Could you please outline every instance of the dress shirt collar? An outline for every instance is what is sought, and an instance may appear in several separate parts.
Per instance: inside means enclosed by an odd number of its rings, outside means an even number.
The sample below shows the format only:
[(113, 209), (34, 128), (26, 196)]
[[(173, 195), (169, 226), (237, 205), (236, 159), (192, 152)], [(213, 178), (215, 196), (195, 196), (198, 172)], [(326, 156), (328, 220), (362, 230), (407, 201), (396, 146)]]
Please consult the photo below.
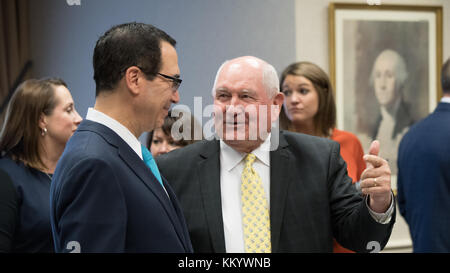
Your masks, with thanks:
[(114, 131), (117, 134), (132, 148), (141, 159), (143, 159), (142, 155), (142, 151), (141, 144), (137, 138), (124, 126), (120, 123), (114, 119), (103, 113), (93, 108), (88, 108), (86, 119), (102, 124)]
[[(228, 145), (221, 139), (220, 141), (220, 145), (221, 159), (223, 159), (223, 165), (227, 171), (231, 171), (234, 168), (244, 159), (247, 154), (245, 153), (238, 152)], [(251, 152), (264, 164), (270, 168), (270, 144), (271, 134), (269, 134), (265, 141), (256, 149)]]
[(441, 102), (448, 103), (450, 103), (450, 97), (446, 96), (447, 97), (443, 97), (441, 100)]

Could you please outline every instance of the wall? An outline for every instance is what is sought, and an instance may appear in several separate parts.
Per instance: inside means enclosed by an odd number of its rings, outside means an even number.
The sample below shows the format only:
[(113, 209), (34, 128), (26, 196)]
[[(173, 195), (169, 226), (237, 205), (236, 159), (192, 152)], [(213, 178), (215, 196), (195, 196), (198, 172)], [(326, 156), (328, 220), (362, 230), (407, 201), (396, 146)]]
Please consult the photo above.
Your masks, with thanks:
[(65, 0), (30, 1), (32, 54), (34, 63), (34, 77), (40, 77), (49, 75), (61, 77), (67, 81), (80, 115), (84, 117), (88, 107), (93, 106), (95, 97), (95, 85), (93, 80), (92, 55), (96, 40), (113, 25), (131, 21), (138, 21), (152, 24), (164, 30), (177, 40), (177, 49), (179, 56), (179, 64), (183, 81), (180, 91), (180, 104), (185, 104), (192, 109), (194, 96), (203, 96), (203, 106), (212, 103), (211, 91), (216, 71), (223, 61), (237, 56), (252, 55), (265, 59), (279, 70), (295, 58), (295, 31), (294, 27), (295, 15), (295, 1), (259, 0), (163, 0), (81, 0), (81, 5), (69, 6)]

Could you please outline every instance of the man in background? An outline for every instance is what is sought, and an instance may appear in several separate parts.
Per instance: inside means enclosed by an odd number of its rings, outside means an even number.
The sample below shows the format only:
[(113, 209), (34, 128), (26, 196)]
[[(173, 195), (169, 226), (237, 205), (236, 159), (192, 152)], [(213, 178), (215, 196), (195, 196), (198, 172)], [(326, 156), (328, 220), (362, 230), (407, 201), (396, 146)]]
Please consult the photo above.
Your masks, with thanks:
[(412, 127), (402, 140), (399, 147), (398, 162), (398, 201), (400, 212), (405, 219), (409, 226), (412, 239), (414, 252), (450, 252), (450, 219), (449, 215), (450, 205), (450, 59), (448, 59), (442, 69), (441, 74), (443, 97), (433, 113)]

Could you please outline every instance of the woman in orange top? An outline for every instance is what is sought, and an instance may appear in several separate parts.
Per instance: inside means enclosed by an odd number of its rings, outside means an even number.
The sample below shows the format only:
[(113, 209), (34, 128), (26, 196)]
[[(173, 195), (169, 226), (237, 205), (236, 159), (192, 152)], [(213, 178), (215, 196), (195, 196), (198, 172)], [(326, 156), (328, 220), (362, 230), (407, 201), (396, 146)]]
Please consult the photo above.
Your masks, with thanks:
[[(354, 134), (336, 129), (336, 107), (334, 99), (333, 90), (328, 76), (322, 69), (313, 63), (305, 62), (298, 62), (290, 65), (283, 71), (280, 81), (280, 89), (285, 95), (285, 100), (280, 118), (280, 125), (281, 129), (312, 135), (329, 138), (339, 143), (341, 148), (340, 151), (342, 157), (347, 164), (348, 175), (352, 178), (353, 183), (359, 181), (361, 174), (366, 167), (363, 157), (364, 153), (360, 142)], [(341, 246), (334, 240), (334, 252), (353, 252)]]

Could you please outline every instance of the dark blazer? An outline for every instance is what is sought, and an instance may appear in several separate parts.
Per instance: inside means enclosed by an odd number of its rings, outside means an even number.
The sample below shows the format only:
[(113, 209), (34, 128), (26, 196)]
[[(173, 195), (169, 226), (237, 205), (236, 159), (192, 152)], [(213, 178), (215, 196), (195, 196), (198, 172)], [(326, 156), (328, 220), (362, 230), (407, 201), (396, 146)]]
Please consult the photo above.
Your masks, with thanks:
[(434, 112), (421, 121), (412, 126), (400, 143), (398, 158), (398, 203), (400, 212), (405, 219), (409, 226), (412, 239), (414, 252), (450, 252), (450, 219), (449, 215), (450, 199), (450, 103), (439, 103)]
[[(382, 248), (387, 243), (395, 218), (395, 213), (390, 223), (385, 225), (375, 222), (369, 213), (363, 198), (356, 190), (346, 172), (346, 165), (340, 156), (338, 143), (326, 139), (288, 132), (280, 132), (278, 148), (270, 153), (270, 208), (272, 252), (331, 252), (333, 248), (333, 236), (345, 247), (358, 251), (367, 251), (367, 244), (371, 241), (378, 241)], [(180, 200), (186, 219), (195, 252), (225, 252), (225, 245), (221, 203), (220, 180), (220, 151), (219, 140), (201, 141), (158, 157), (157, 161), (161, 172), (167, 177)]]
[(18, 221), (18, 216), (19, 204), (15, 187), (10, 177), (7, 172), (0, 168), (0, 253), (5, 253), (9, 252), (13, 249), (13, 245), (14, 235)]
[[(15, 192), (14, 196), (16, 199), (15, 218), (17, 218), (15, 225), (11, 226), (9, 231), (6, 231), (12, 239), (11, 252), (24, 253), (52, 253), (54, 251), (49, 211), (50, 206), (49, 201), (51, 178), (45, 173), (33, 168), (27, 167), (23, 162), (14, 160), (9, 156), (5, 156), (0, 159), (0, 169), (3, 169), (10, 177), (14, 186)], [(0, 228), (0, 233), (2, 232), (2, 228)]]
[(51, 221), (56, 252), (64, 252), (72, 250), (72, 245), (79, 245), (82, 252), (193, 252), (183, 215), (173, 191), (163, 177), (163, 182), (169, 197), (150, 170), (134, 151), (114, 132), (105, 126), (85, 119), (69, 141), (55, 171), (51, 188)]

